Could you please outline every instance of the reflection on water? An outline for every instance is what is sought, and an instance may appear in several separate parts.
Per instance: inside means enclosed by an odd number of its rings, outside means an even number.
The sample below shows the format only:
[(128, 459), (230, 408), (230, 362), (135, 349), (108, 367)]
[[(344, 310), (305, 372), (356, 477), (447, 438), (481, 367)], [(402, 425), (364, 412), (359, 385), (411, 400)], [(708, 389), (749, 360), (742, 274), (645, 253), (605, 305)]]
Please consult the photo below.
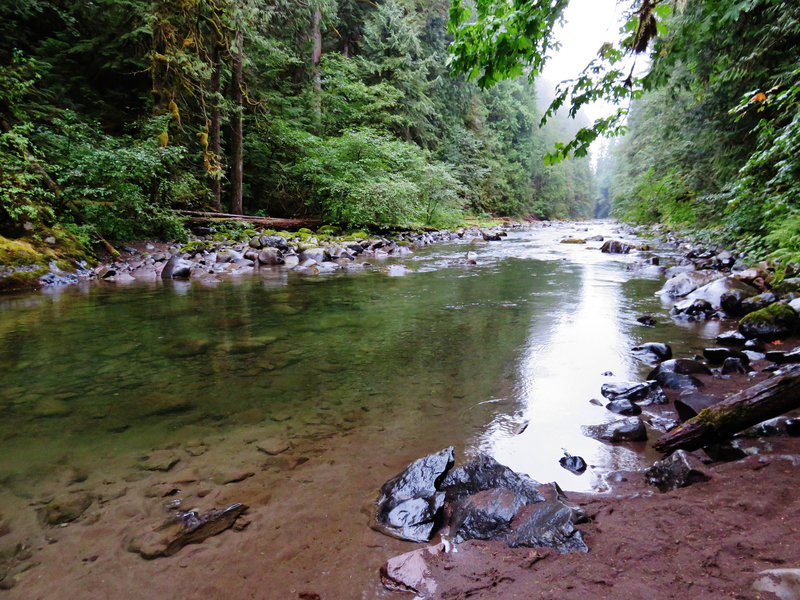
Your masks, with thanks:
[[(591, 475), (576, 477), (557, 466), (562, 448), (603, 469), (638, 465), (635, 450), (605, 445), (583, 437), (579, 426), (604, 421), (611, 415), (590, 403), (611, 370), (616, 379), (638, 379), (648, 368), (632, 360), (628, 348), (642, 341), (665, 341), (680, 350), (698, 349), (716, 330), (688, 329), (661, 317), (661, 326), (651, 331), (636, 325), (635, 316), (644, 312), (667, 313), (653, 294), (660, 282), (625, 271), (637, 257), (600, 254), (598, 242), (581, 245), (558, 244), (559, 238), (575, 234), (574, 224), (514, 233), (503, 243), (474, 246), (451, 244), (424, 250), (403, 261), (413, 271), (402, 277), (389, 277), (378, 268), (355, 274), (308, 278), (273, 271), (211, 288), (185, 282), (117, 288), (90, 286), (0, 299), (0, 404), (4, 417), (0, 425), (0, 480), (36, 480), (53, 465), (69, 461), (95, 464), (98, 456), (141, 451), (254, 423), (283, 435), (313, 427), (356, 436), (360, 428), (376, 424), (386, 428), (387, 444), (417, 444), (419, 455), (452, 444), (468, 453), (491, 451), (499, 460), (542, 481), (557, 480), (565, 489), (586, 489), (596, 483)], [(592, 223), (582, 236), (612, 233), (610, 223)], [(465, 266), (462, 260), (467, 249), (476, 251), (478, 266)]]

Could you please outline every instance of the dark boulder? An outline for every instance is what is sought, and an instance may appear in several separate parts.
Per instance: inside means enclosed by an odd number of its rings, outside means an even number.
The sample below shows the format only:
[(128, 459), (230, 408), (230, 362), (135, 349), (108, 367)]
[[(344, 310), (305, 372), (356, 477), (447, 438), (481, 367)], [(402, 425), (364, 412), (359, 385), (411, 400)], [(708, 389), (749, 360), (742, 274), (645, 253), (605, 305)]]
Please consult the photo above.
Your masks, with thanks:
[(648, 327), (654, 327), (656, 324), (656, 320), (650, 315), (641, 315), (635, 319), (641, 324)]
[(711, 372), (700, 362), (688, 359), (672, 359), (663, 362), (650, 372), (647, 378), (648, 380), (655, 381), (664, 388), (683, 390), (693, 390), (703, 386), (703, 383), (693, 375), (698, 374), (711, 375)]
[(670, 456), (660, 461), (655, 462), (652, 467), (645, 471), (645, 477), (648, 484), (655, 486), (663, 493), (680, 487), (685, 487), (698, 482), (707, 481), (711, 478), (705, 471), (703, 464), (697, 457), (682, 450), (678, 450)]
[(492, 488), (469, 495), (454, 504), (450, 521), (450, 534), (457, 544), (469, 539), (490, 539), (505, 533), (509, 528), (512, 520), (523, 506), (529, 505), (529, 500), (525, 496), (505, 488)]
[(288, 244), (285, 238), (281, 236), (275, 235), (262, 235), (259, 239), (261, 246), (265, 248), (269, 247), (274, 248), (281, 250), (285, 250), (288, 249)]
[(606, 240), (601, 247), (601, 252), (605, 253), (616, 254), (628, 254), (634, 247), (630, 245), (618, 240)]
[(410, 464), (406, 469), (386, 482), (381, 488), (372, 525), (374, 529), (391, 536), (412, 541), (423, 542), (430, 540), (433, 529), (444, 505), (445, 494), (436, 487), (454, 463), (453, 447), (448, 447), (439, 452), (419, 459)]
[(716, 347), (712, 348), (705, 348), (703, 351), (703, 355), (710, 364), (722, 364), (728, 357), (735, 357), (741, 359), (745, 364), (749, 364), (749, 358), (744, 352), (722, 347)]
[(614, 400), (605, 405), (606, 409), (614, 413), (629, 416), (633, 416), (641, 414), (642, 410), (640, 406), (627, 399), (620, 399), (618, 400)]
[(793, 292), (796, 293), (800, 293), (800, 278), (796, 277), (794, 278), (789, 278), (783, 279), (780, 283), (776, 284), (772, 287), (772, 290), (777, 297), (783, 297)]
[(671, 311), (674, 316), (685, 318), (691, 321), (702, 321), (710, 319), (716, 312), (711, 303), (703, 299), (691, 299), (687, 299), (675, 305)]
[(765, 357), (766, 359), (778, 364), (787, 364), (800, 362), (800, 345), (790, 351), (772, 351), (766, 352)]
[(752, 312), (741, 319), (739, 323), (739, 331), (748, 338), (757, 338), (769, 341), (788, 337), (800, 329), (800, 318), (795, 310), (785, 304), (776, 302), (765, 308)]
[(721, 371), (723, 375), (734, 374), (745, 374), (748, 372), (747, 365), (750, 360), (744, 361), (739, 357), (734, 357), (732, 356), (725, 359)]
[(191, 269), (193, 265), (192, 263), (176, 255), (171, 257), (166, 263), (161, 272), (161, 278), (166, 280), (173, 279), (187, 279), (190, 277)]
[(588, 548), (582, 537), (581, 532), (574, 527), (576, 516), (576, 509), (566, 504), (564, 494), (559, 494), (557, 498), (549, 499), (544, 502), (530, 504), (523, 508), (513, 521), (512, 531), (505, 536), (507, 544), (511, 547), (550, 547), (561, 553), (577, 551), (582, 552), (588, 552)]
[(610, 400), (625, 400), (641, 404), (666, 404), (668, 401), (662, 390), (656, 382), (649, 381), (641, 383), (629, 382), (606, 383), (601, 386), (601, 394)]
[(491, 489), (498, 488), (507, 489), (518, 494), (530, 502), (538, 502), (545, 499), (535, 487), (538, 483), (525, 475), (519, 474), (486, 455), (481, 455), (473, 461), (451, 471), (441, 482), (439, 488), (446, 493), (446, 498), (449, 503), (454, 503), (472, 494)]
[(647, 432), (643, 421), (638, 417), (629, 417), (615, 421), (598, 425), (586, 426), (581, 427), (585, 436), (604, 441), (608, 441), (613, 443), (626, 442), (647, 441)]
[(632, 348), (632, 351), (635, 356), (644, 362), (655, 363), (670, 359), (672, 358), (672, 351), (670, 346), (664, 343), (650, 342)]

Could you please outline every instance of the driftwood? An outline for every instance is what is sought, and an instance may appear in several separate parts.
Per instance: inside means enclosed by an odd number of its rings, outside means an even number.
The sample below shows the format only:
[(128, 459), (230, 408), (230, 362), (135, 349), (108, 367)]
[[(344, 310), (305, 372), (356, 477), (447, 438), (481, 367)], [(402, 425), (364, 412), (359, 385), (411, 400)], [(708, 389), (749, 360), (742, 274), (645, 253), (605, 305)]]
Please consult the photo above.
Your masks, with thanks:
[(800, 407), (800, 365), (794, 365), (781, 374), (768, 379), (704, 409), (697, 415), (658, 439), (653, 446), (658, 450), (667, 454), (679, 449), (694, 450), (728, 439), (737, 432)]
[(318, 219), (308, 218), (298, 219), (276, 218), (253, 216), (224, 213), (181, 210), (176, 212), (187, 217), (190, 222), (203, 223), (225, 221), (244, 221), (264, 226), (290, 230), (302, 228), (306, 227), (311, 228), (320, 226), (323, 222)]

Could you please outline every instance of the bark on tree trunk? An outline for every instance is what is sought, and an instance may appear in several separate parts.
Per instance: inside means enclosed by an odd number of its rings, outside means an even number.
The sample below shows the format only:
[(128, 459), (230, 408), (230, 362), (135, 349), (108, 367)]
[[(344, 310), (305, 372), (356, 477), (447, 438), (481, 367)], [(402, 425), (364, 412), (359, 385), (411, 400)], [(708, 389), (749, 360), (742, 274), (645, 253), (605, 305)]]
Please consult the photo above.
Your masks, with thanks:
[[(212, 56), (213, 68), (210, 85), (211, 91), (213, 95), (213, 102), (211, 110), (209, 140), (209, 150), (213, 156), (212, 161), (214, 161), (215, 166), (219, 166), (221, 161), (221, 113), (218, 95), (220, 93), (221, 71), (221, 64), (219, 54), (219, 45), (215, 43), (212, 52)], [(217, 211), (221, 210), (221, 173), (218, 172), (213, 174), (211, 185), (214, 206)]]
[(800, 365), (793, 365), (783, 374), (764, 381), (717, 403), (703, 410), (696, 416), (666, 434), (656, 441), (654, 445), (657, 450), (667, 454), (679, 449), (695, 450), (727, 439), (737, 432), (764, 421), (781, 415), (800, 406)]
[(233, 78), (233, 98), (235, 107), (232, 125), (232, 158), (231, 181), (231, 212), (237, 214), (243, 214), (243, 79), (242, 75), (243, 35), (239, 28), (235, 33), (232, 64)]
[(312, 107), (313, 113), (313, 122), (317, 135), (321, 132), (322, 113), (321, 104), (321, 76), (319, 66), (322, 50), (322, 39), (320, 25), (322, 16), (319, 7), (314, 11), (312, 37), (313, 41), (312, 56), (313, 96), (313, 103)]

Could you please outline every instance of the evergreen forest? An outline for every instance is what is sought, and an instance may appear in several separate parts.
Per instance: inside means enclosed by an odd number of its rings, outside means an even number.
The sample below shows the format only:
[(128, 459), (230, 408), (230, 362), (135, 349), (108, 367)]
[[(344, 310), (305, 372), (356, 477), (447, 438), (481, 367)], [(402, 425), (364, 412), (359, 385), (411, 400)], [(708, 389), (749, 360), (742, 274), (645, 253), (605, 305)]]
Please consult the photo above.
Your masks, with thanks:
[(176, 210), (208, 210), (275, 217), (317, 217), (332, 225), (351, 229), (378, 224), (443, 227), (458, 225), (467, 216), (508, 216), (552, 219), (590, 217), (594, 208), (591, 167), (586, 157), (546, 167), (542, 158), (557, 140), (574, 134), (576, 121), (563, 117), (540, 127), (542, 112), (531, 81), (520, 76), (485, 90), (448, 70), (448, 0), (10, 0), (0, 6), (0, 235), (13, 239), (51, 240), (88, 246), (100, 239), (123, 240), (146, 238), (179, 239), (186, 234)]

